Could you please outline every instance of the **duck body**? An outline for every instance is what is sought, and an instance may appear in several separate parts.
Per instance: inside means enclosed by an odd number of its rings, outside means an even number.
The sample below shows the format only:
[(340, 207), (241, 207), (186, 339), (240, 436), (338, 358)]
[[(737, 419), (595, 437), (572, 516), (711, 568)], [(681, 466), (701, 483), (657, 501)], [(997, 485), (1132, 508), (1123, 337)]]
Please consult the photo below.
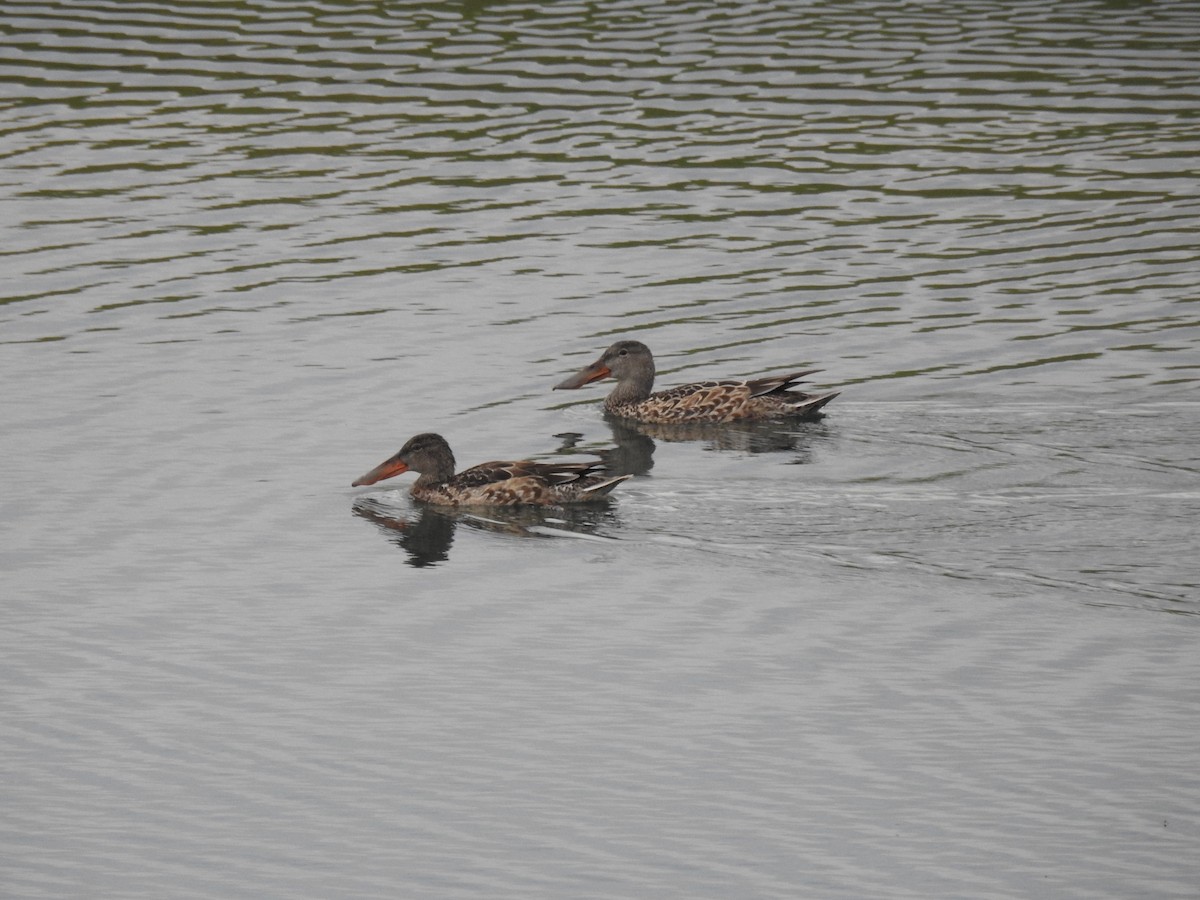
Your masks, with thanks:
[(602, 462), (545, 463), (530, 461), (490, 461), (455, 474), (455, 460), (448, 444), (439, 434), (425, 433), (414, 436), (394, 455), (352, 483), (354, 487), (370, 485), (410, 470), (420, 474), (410, 492), (419, 501), (442, 506), (552, 506), (601, 501), (618, 484), (631, 476), (627, 475), (613, 476), (606, 473)]
[(655, 374), (653, 358), (649, 348), (637, 341), (622, 340), (609, 347), (596, 362), (557, 385), (554, 389), (575, 389), (594, 381), (612, 377), (618, 382), (605, 401), (605, 410), (613, 416), (652, 424), (719, 423), (766, 420), (787, 417), (813, 417), (841, 392), (809, 393), (794, 389), (801, 379), (820, 370), (808, 369), (745, 381), (725, 380), (690, 383), (659, 392), (652, 391)]

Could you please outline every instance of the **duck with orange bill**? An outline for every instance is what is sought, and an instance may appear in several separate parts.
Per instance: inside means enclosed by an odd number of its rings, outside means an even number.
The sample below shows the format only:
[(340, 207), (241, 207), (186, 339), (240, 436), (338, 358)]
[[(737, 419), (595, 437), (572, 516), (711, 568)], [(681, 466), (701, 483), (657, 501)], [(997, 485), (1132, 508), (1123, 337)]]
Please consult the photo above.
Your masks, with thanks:
[(519, 505), (554, 506), (603, 501), (614, 487), (632, 476), (607, 474), (601, 461), (556, 463), (524, 460), (486, 462), (457, 473), (455, 458), (446, 440), (438, 434), (424, 433), (413, 437), (395, 454), (353, 482), (354, 487), (370, 485), (409, 471), (417, 472), (418, 477), (411, 489), (412, 496), (419, 501), (445, 506), (514, 506)]
[(821, 409), (841, 392), (811, 393), (795, 389), (800, 380), (821, 370), (809, 369), (743, 381), (719, 380), (690, 383), (659, 392), (652, 392), (656, 372), (652, 353), (645, 344), (634, 340), (622, 340), (613, 344), (593, 363), (557, 385), (554, 389), (576, 389), (592, 382), (612, 377), (617, 383), (604, 402), (605, 410), (615, 417), (655, 424), (719, 423), (776, 419), (785, 417), (808, 418), (819, 417)]

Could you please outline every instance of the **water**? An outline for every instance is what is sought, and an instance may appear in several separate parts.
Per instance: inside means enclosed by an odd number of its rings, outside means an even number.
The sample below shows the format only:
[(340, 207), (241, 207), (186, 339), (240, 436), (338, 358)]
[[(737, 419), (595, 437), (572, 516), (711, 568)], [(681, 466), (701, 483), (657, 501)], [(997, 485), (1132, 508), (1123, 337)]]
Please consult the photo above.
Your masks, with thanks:
[[(8, 4), (0, 14), (0, 254), (0, 375), (3, 379), (0, 895), (18, 897), (1192, 897), (1200, 880), (1196, 622), (1200, 332), (1197, 311), (1200, 16), (1189, 4), (652, 4)], [(653, 347), (663, 384), (820, 366), (816, 387), (843, 390), (820, 422), (673, 435), (614, 427), (599, 414), (604, 387), (549, 391), (620, 335)], [(414, 507), (404, 478), (359, 490), (348, 483), (424, 429), (445, 433), (463, 465), (492, 458), (605, 453), (635, 476), (602, 510), (449, 515)]]

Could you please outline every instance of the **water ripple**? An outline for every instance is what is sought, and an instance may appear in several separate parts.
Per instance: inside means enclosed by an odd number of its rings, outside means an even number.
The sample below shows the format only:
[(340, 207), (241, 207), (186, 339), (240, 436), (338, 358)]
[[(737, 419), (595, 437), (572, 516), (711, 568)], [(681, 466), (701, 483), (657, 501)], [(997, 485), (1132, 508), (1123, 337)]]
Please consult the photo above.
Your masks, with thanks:
[[(404, 274), (436, 276), (468, 266), (480, 275), (568, 275), (559, 259), (570, 248), (600, 272), (633, 247), (646, 257), (610, 287), (616, 313), (644, 328), (665, 327), (660, 295), (688, 290), (700, 304), (720, 304), (703, 322), (792, 334), (836, 334), (848, 356), (881, 362), (849, 329), (884, 327), (926, 337), (950, 328), (980, 344), (1018, 340), (1055, 344), (1050, 354), (1004, 344), (995, 366), (938, 365), (945, 378), (1100, 359), (1157, 377), (1163, 358), (1131, 348), (1114, 361), (1107, 330), (1153, 334), (1195, 326), (1195, 317), (1169, 308), (1185, 299), (1195, 252), (1196, 191), (1177, 164), (1199, 148), (1185, 117), (1197, 84), (1181, 30), (1195, 15), (1178, 3), (1157, 5), (1151, 17), (1090, 19), (1024, 7), (1019, 22), (972, 4), (915, 15), (862, 3), (801, 24), (784, 4), (758, 4), (729, 17), (707, 4), (672, 6), (636, 3), (588, 13), (567, 5), (528, 16), (520, 5), (434, 13), (414, 5), (343, 15), (258, 4), (231, 14), (178, 3), (169, 17), (144, 10), (117, 25), (104, 5), (61, 7), (15, 4), (6, 16), (8, 56), (0, 78), (14, 89), (5, 160), (33, 171), (13, 196), (40, 211), (16, 229), (15, 256), (27, 282), (14, 300), (40, 313), (18, 340), (104, 333), (78, 314), (166, 302), (192, 308), (222, 294), (221, 308), (271, 309), (254, 297), (298, 281), (372, 283)], [(130, 248), (95, 259), (77, 250), (80, 210), (108, 231), (93, 235)], [(121, 299), (96, 269), (144, 268), (149, 276)], [(83, 101), (88, 109), (69, 131), (74, 158), (54, 158), (67, 135), (59, 109)], [(1106, 310), (1162, 310), (1160, 314), (1095, 325), (1101, 295)], [(305, 263), (262, 264), (245, 259), (249, 245)], [(304, 249), (333, 243), (348, 252), (312, 258)], [(879, 374), (932, 369), (911, 358)], [(814, 291), (826, 315), (801, 315)], [(520, 243), (511, 253), (487, 253), (496, 242)], [(309, 222), (312, 209), (323, 211), (319, 237)]]
[[(1195, 670), (1198, 341), (1195, 297), (1200, 13), (1193, 3), (896, 3), (686, 2), (317, 4), (7, 0), (0, 12), (1, 366), (6, 392), (2, 653), (4, 681), (4, 890), (23, 896), (396, 896), (629, 897), (1182, 896), (1196, 885)], [(345, 495), (347, 460), (427, 427), (449, 432), (463, 459), (604, 449), (639, 472), (603, 518), (442, 517)], [(595, 408), (600, 392), (565, 403), (548, 388), (619, 335), (650, 342), (664, 383), (816, 366), (842, 394), (824, 422), (679, 440), (613, 434)]]

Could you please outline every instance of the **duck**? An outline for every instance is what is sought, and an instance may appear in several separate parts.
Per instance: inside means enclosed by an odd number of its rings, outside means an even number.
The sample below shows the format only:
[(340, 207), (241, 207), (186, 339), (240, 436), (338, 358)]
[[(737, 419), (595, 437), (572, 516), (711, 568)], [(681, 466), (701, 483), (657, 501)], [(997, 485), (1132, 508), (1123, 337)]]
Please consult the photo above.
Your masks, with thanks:
[(634, 340), (620, 340), (605, 350), (598, 360), (555, 386), (554, 390), (577, 389), (589, 383), (610, 377), (616, 379), (616, 385), (603, 402), (606, 412), (616, 417), (651, 424), (719, 423), (766, 420), (787, 417), (818, 417), (820, 410), (841, 392), (808, 393), (792, 389), (801, 379), (821, 370), (808, 369), (744, 381), (726, 380), (689, 383), (663, 391), (653, 392), (655, 369), (652, 353), (644, 343)]
[(411, 470), (419, 475), (411, 490), (412, 497), (420, 501), (440, 506), (558, 506), (603, 500), (618, 484), (633, 476), (605, 474), (602, 461), (559, 463), (536, 462), (527, 460), (486, 462), (457, 473), (455, 458), (446, 439), (437, 433), (423, 433), (410, 438), (398, 452), (353, 482), (352, 487), (371, 485)]

